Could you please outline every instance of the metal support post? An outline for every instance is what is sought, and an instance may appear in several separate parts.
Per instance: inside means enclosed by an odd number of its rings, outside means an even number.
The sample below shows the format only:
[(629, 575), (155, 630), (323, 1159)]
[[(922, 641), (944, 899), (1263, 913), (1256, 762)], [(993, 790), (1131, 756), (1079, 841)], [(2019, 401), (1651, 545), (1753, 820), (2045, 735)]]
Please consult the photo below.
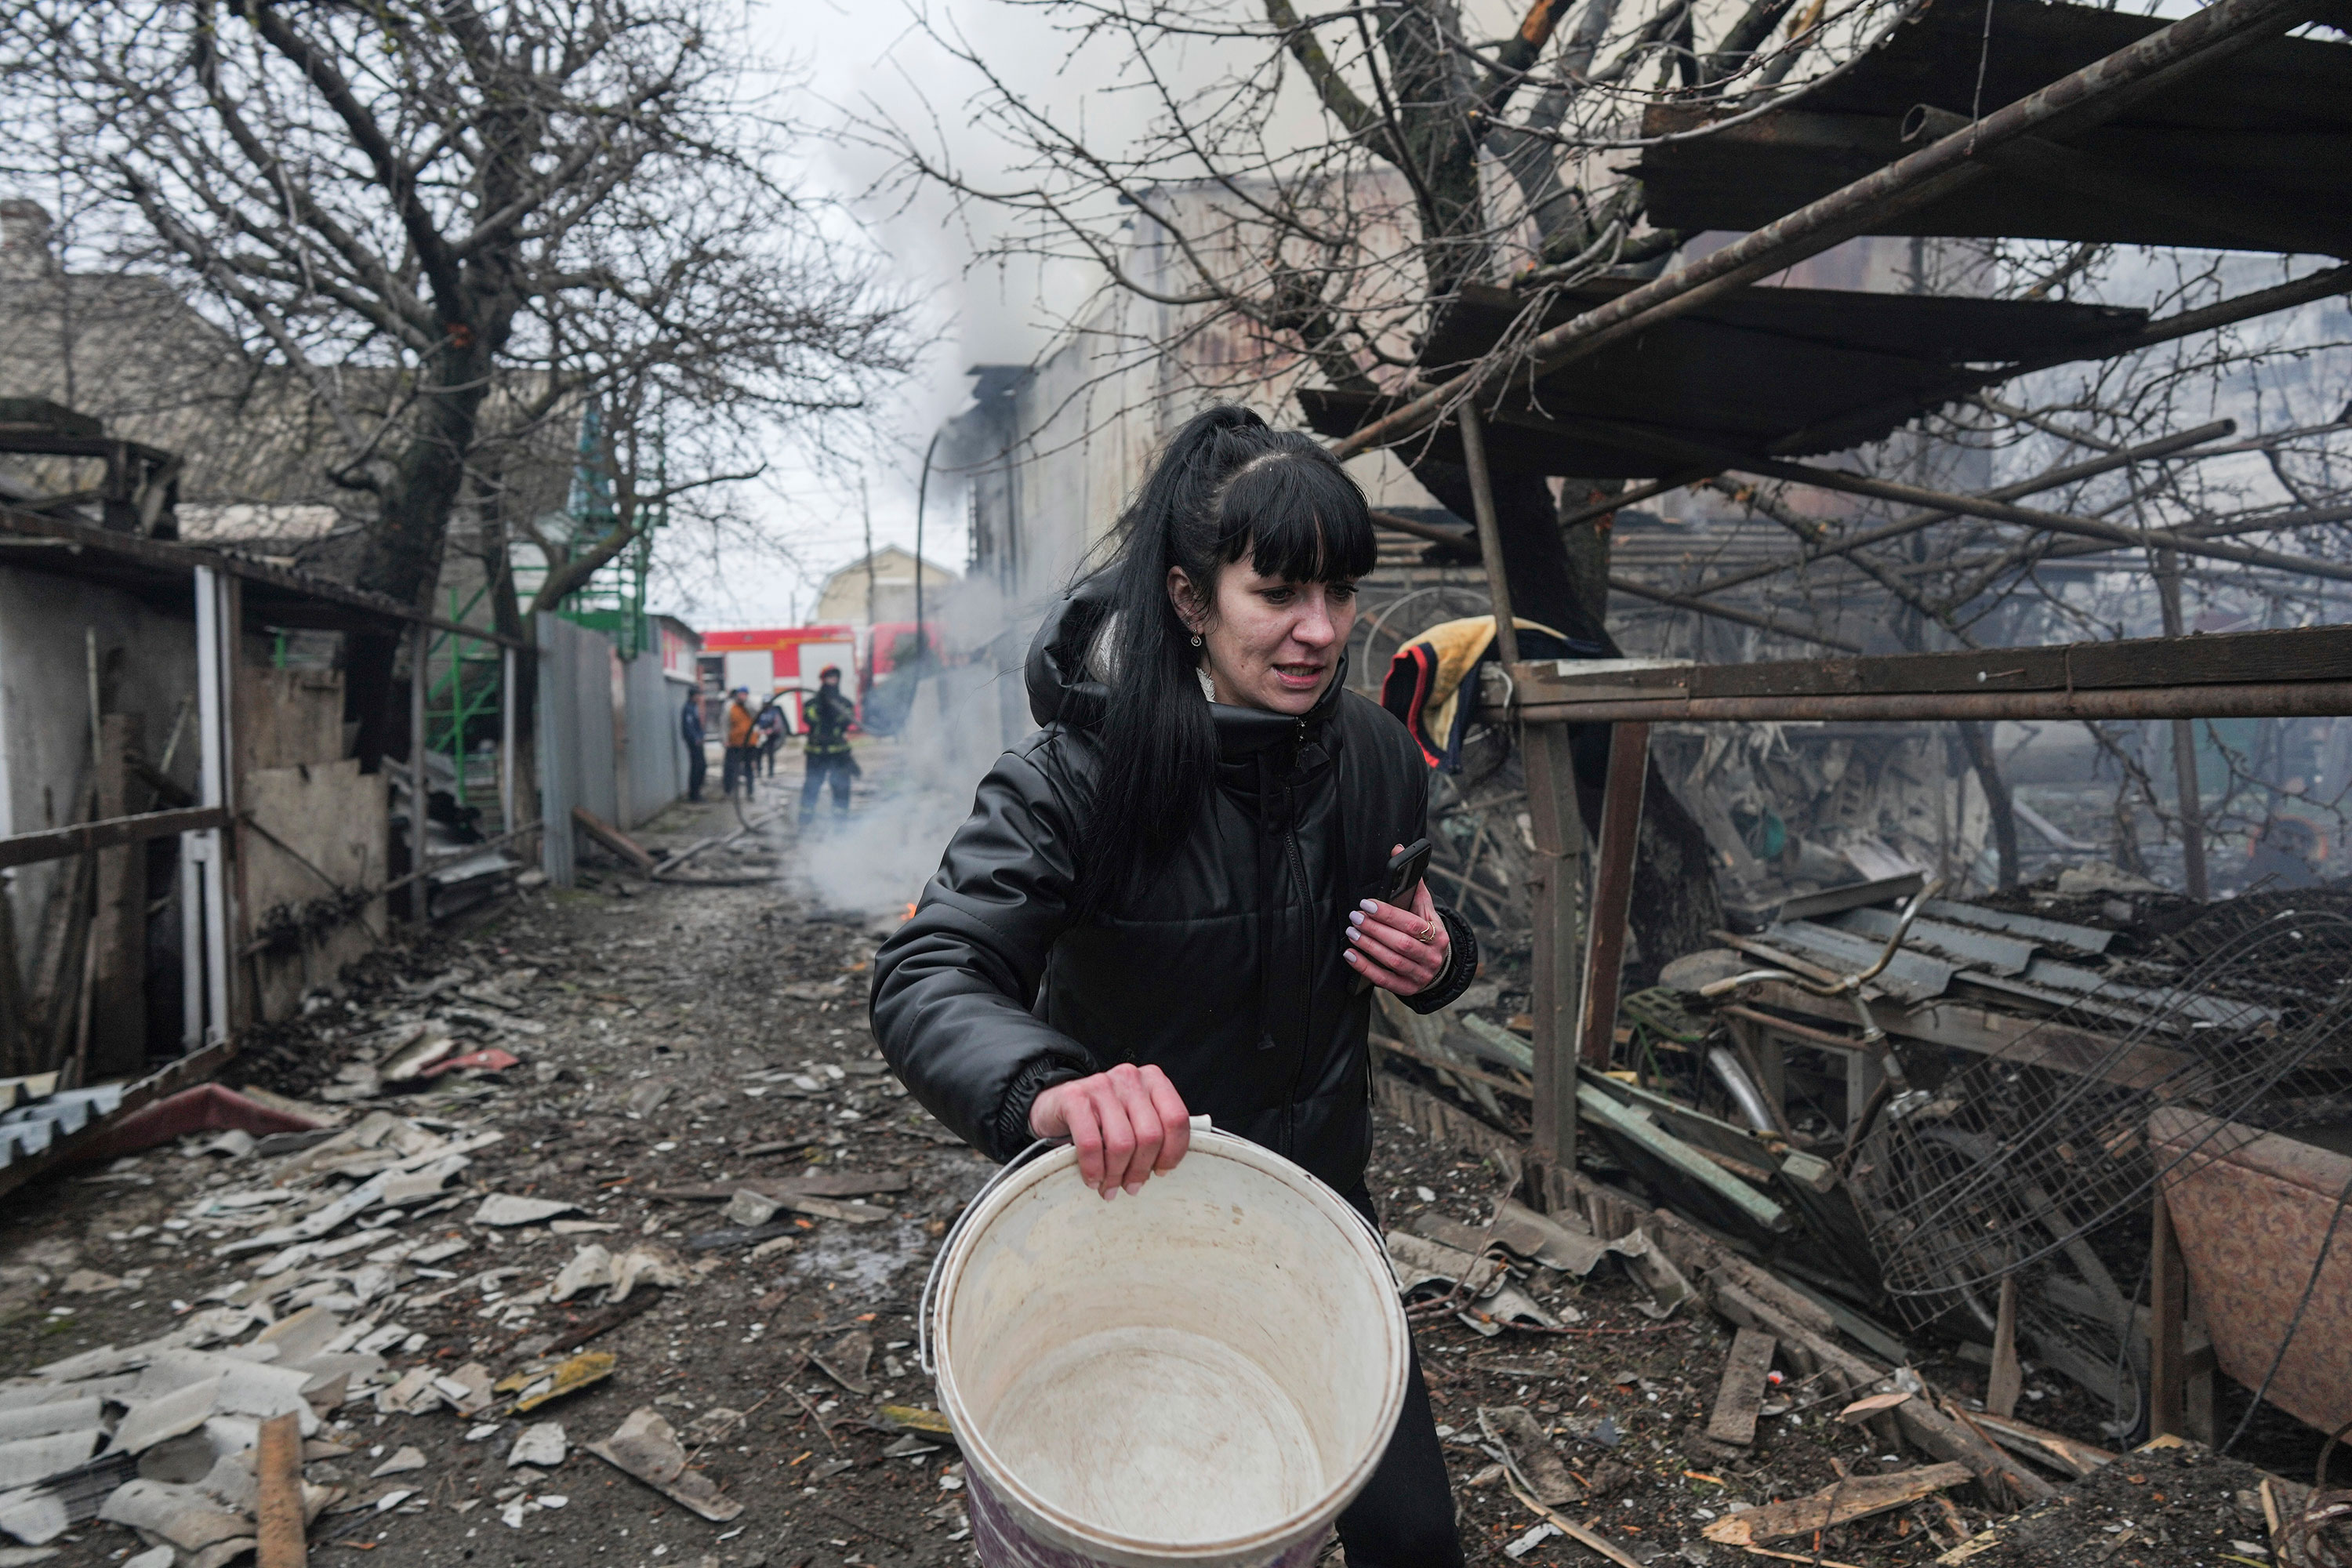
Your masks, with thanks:
[[(2183, 851), (2186, 891), (2189, 897), (2201, 902), (2210, 898), (2193, 719), (2183, 717), (2169, 721)], [(2175, 551), (2158, 550), (2155, 561), (2164, 632), (2168, 638), (2185, 636), (2179, 558)]]
[[(225, 1043), (229, 1032), (230, 943), (225, 833), (211, 827), (184, 837), (184, 921), (194, 918), (184, 930), (184, 948), (191, 957), (184, 976), (189, 982), (184, 1043), (191, 1048)], [(197, 805), (223, 809), (231, 800), (229, 683), (234, 678), (233, 649), (226, 641), (225, 580), (214, 568), (199, 565), (194, 569), (196, 628), (198, 750)]]
[(2185, 1271), (2167, 1199), (2160, 1184), (2152, 1199), (2150, 1343), (2148, 1396), (2148, 1431), (2150, 1438), (2182, 1433), (2184, 1419), (2184, 1341), (2186, 1294)]
[(410, 765), (411, 800), (410, 825), (411, 870), (417, 874), (411, 885), (411, 915), (417, 925), (427, 924), (429, 910), (429, 879), (426, 875), (427, 837), (425, 826), (429, 802), (428, 771), (426, 765), (426, 708), (428, 683), (429, 646), (427, 630), (421, 623), (413, 628), (411, 645), (412, 654)]
[(1609, 1066), (1619, 1000), (1648, 757), (1649, 724), (1626, 721), (1613, 726), (1601, 824), (1597, 837), (1597, 859), (1583, 981), (1583, 1007), (1579, 1055), (1583, 1064), (1604, 1069)]
[(518, 658), (515, 648), (508, 647), (501, 649), (501, 731), (499, 774), (499, 795), (502, 833), (511, 833), (518, 824), (516, 750), (518, 731), (517, 693)]

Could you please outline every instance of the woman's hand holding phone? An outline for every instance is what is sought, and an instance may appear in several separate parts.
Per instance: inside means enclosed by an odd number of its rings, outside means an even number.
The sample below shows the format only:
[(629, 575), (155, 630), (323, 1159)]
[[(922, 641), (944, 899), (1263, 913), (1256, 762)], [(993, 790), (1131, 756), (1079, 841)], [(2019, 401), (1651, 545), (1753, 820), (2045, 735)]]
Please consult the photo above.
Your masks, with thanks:
[[(1425, 990), (1445, 973), (1450, 958), (1450, 937), (1423, 880), (1415, 881), (1404, 906), (1368, 898), (1349, 916), (1347, 963), (1373, 984), (1407, 998)], [(1391, 853), (1402, 855), (1405, 847), (1398, 844)]]

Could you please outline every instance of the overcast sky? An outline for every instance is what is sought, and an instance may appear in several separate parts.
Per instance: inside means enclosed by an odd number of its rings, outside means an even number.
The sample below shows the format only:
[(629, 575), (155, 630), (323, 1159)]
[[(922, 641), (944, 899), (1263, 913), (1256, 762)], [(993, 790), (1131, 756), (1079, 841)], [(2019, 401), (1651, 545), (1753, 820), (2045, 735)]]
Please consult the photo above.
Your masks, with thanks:
[[(682, 540), (667, 546), (672, 574), (656, 591), (656, 603), (703, 626), (792, 625), (805, 616), (824, 574), (863, 555), (868, 510), (874, 542), (914, 547), (917, 491), (925, 441), (938, 424), (969, 404), (967, 369), (975, 363), (1025, 362), (1048, 340), (1034, 279), (1003, 276), (993, 266), (966, 277), (968, 252), (961, 223), (937, 198), (907, 203), (856, 202), (858, 216), (888, 258), (892, 282), (920, 293), (936, 342), (885, 414), (882, 447), (812, 461), (778, 452), (767, 480), (745, 494), (776, 542), (792, 554), (733, 549), (714, 560)], [(929, 112), (944, 128), (956, 130), (971, 83), (914, 28), (911, 0), (752, 0), (746, 12), (757, 51), (806, 81), (794, 107), (803, 114), (884, 111), (908, 121)], [(1076, 94), (1045, 68), (1060, 51), (1034, 16), (993, 0), (920, 0), (935, 21), (987, 44), (990, 57), (1034, 72), (1030, 87), (1050, 100), (1074, 101)], [(933, 478), (923, 546), (927, 558), (961, 572), (969, 552), (961, 489), (952, 479)], [(828, 149), (814, 156), (814, 179), (832, 195), (856, 198), (887, 171), (883, 160), (854, 149)]]

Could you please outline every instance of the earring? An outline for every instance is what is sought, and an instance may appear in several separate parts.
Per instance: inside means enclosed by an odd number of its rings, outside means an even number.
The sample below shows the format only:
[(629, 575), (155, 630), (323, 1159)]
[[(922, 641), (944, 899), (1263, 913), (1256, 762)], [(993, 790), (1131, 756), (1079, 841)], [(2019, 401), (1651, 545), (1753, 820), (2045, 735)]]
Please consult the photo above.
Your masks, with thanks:
[(1203, 643), (1202, 636), (1196, 633), (1191, 637), (1191, 646), (1196, 648), (1202, 647)]

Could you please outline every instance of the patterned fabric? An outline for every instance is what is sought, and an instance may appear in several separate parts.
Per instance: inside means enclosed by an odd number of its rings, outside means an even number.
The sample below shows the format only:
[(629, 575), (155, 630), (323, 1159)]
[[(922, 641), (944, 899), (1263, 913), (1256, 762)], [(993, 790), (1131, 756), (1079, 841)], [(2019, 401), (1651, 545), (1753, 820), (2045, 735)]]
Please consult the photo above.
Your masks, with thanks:
[[(1425, 629), (1399, 648), (1383, 680), (1381, 704), (1408, 727), (1429, 766), (1458, 773), (1463, 742), (1475, 704), (1460, 701), (1463, 688), (1474, 684), (1477, 667), (1494, 659), (1495, 617), (1486, 615), (1446, 622)], [(1514, 617), (1522, 659), (1603, 657), (1609, 651), (1595, 645), (1578, 641), (1523, 617)]]
[[(2249, 1389), (2260, 1385), (2308, 1288), (2310, 1299), (2265, 1397), (2320, 1431), (2333, 1431), (2352, 1417), (2352, 1216), (2336, 1214), (2352, 1184), (2352, 1159), (2308, 1143), (2175, 1107), (2153, 1113), (2148, 1135), (2158, 1164), (2172, 1164), (2162, 1182), (2191, 1288), (2201, 1300), (2219, 1366)], [(2312, 1276), (2325, 1244), (2327, 1258), (2315, 1287)]]

